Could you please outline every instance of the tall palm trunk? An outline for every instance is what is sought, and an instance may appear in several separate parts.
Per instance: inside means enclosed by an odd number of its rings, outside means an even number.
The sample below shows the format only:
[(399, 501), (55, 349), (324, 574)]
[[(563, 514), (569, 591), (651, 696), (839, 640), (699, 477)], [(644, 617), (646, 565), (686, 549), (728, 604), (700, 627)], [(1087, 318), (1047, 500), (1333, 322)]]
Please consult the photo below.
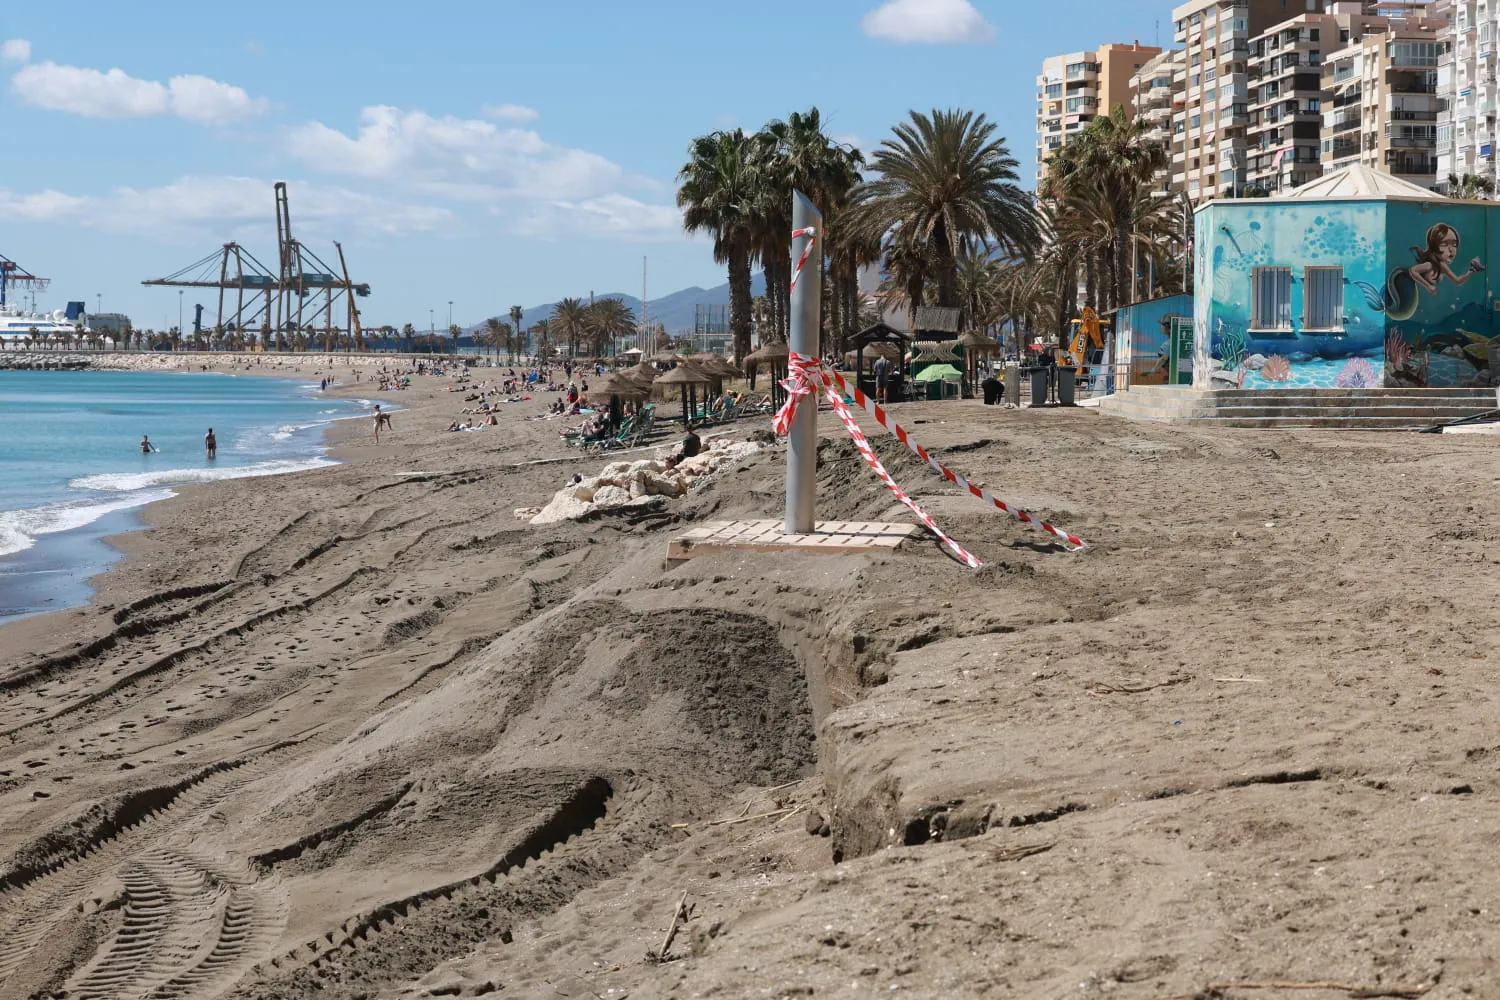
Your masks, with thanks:
[(940, 218), (933, 229), (930, 241), (936, 271), (938, 296), (937, 306), (950, 308), (962, 306), (958, 291), (958, 263), (944, 223)]
[(730, 290), (730, 328), (732, 333), (736, 364), (741, 365), (750, 348), (751, 318), (751, 264), (749, 247), (742, 245), (735, 245), (729, 250), (728, 271)]

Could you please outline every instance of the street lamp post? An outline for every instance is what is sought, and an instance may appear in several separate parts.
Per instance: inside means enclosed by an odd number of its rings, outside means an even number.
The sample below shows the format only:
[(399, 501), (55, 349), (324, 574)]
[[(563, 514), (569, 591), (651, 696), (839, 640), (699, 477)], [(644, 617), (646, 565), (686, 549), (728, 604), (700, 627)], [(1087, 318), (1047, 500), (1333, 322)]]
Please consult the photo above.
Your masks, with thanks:
[(179, 324), (177, 330), (180, 339), (183, 334), (183, 300), (184, 290), (179, 289)]

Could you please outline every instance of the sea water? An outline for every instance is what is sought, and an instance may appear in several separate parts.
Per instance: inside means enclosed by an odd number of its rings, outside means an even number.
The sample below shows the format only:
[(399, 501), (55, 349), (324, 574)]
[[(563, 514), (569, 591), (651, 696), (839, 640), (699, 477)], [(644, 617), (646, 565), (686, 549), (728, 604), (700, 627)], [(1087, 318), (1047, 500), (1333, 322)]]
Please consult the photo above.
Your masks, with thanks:
[[(119, 554), (101, 539), (138, 525), (135, 514), (146, 504), (172, 496), (174, 487), (223, 479), (291, 472), (333, 464), (324, 454), (322, 431), (329, 421), (362, 414), (365, 402), (322, 396), (317, 385), (294, 380), (203, 373), (45, 372), (0, 372), (0, 619), (75, 605), (88, 599), (87, 578), (107, 567)], [(212, 426), (218, 443), (216, 460), (207, 460), (203, 435)], [(280, 511), (236, 511), (226, 520), (279, 514)], [(146, 434), (158, 451), (143, 455), (139, 443)]]

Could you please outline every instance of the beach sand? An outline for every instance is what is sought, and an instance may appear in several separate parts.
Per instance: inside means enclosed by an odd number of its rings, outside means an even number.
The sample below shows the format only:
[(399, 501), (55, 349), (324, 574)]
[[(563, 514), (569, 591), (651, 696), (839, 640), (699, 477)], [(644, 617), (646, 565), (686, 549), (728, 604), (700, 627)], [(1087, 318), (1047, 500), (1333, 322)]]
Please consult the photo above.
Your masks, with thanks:
[[(1495, 981), (1499, 741), (1493, 720), (1500, 662), (1493, 634), (1500, 458), (1484, 437), (1199, 429), (1134, 424), (1087, 410), (1007, 411), (967, 402), (899, 406), (897, 417), (956, 468), (1093, 543), (1078, 555), (961, 495), (886, 438), (874, 438), (894, 474), (986, 568), (966, 570), (928, 538), (885, 555), (730, 554), (664, 567), (667, 540), (704, 519), (780, 515), (784, 453), (774, 448), (663, 507), (535, 528), (513, 515), (604, 464), (563, 448), (541, 400), (504, 407), (499, 428), (445, 435), (461, 398), (420, 377), (378, 448), (362, 420), (335, 428), (338, 468), (199, 486), (153, 508), (89, 606), (0, 628), (0, 996), (365, 997), (493, 994), (532, 997), (775, 997), (877, 992), (932, 997), (1149, 997), (1192, 994), (1216, 983), (1315, 982), (1484, 995)], [(825, 412), (818, 513), (825, 518), (907, 520)], [(683, 892), (693, 911), (661, 963), (653, 959)], [(1344, 995), (1223, 988), (1216, 996)]]

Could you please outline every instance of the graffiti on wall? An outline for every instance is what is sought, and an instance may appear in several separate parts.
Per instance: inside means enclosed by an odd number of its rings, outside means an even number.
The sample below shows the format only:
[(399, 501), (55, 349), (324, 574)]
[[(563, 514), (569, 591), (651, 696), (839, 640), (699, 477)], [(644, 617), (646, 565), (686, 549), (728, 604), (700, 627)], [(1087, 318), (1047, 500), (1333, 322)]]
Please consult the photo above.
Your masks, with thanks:
[[(1211, 204), (1199, 213), (1197, 326), (1210, 355), (1198, 384), (1216, 388), (1337, 387), (1487, 385), (1494, 310), (1485, 261), (1500, 249), (1489, 242), (1500, 237), (1500, 226), (1491, 234), (1488, 207), (1437, 202), (1362, 201), (1297, 203), (1259, 200)], [(1341, 267), (1343, 294), (1334, 306), (1336, 323), (1307, 329), (1304, 311), (1311, 268)], [(1282, 294), (1276, 329), (1256, 328), (1252, 307), (1255, 268), (1283, 268), (1290, 272), (1289, 303)], [(1317, 299), (1326, 315), (1327, 299)]]
[[(1392, 267), (1382, 289), (1360, 287), (1361, 296), (1371, 305), (1382, 304), (1388, 322), (1384, 364), (1385, 384), (1393, 386), (1483, 386), (1491, 384), (1490, 341), (1495, 333), (1486, 259), (1494, 255), (1489, 243), (1498, 233), (1490, 231), (1491, 210), (1483, 206), (1390, 203), (1389, 224)], [(1396, 247), (1412, 262), (1396, 262)]]

